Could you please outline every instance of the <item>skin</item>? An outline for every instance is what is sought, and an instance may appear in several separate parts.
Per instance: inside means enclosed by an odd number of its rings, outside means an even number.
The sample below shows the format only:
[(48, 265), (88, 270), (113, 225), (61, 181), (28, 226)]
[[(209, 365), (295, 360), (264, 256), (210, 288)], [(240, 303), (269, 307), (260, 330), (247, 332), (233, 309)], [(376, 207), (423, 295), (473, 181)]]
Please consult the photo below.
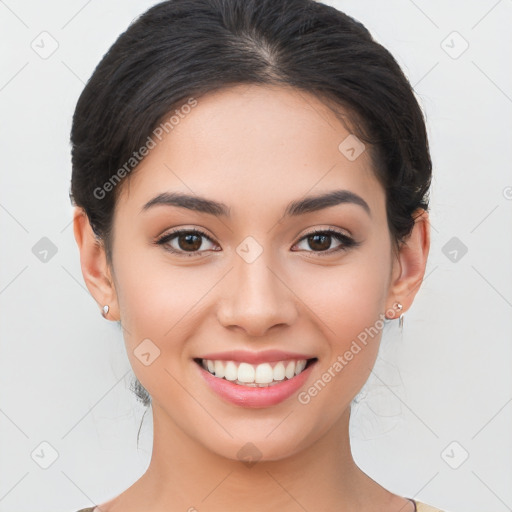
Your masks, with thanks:
[[(319, 359), (302, 391), (313, 385), (364, 329), (373, 325), (399, 301), (408, 311), (424, 275), (430, 240), (427, 213), (419, 210), (412, 233), (398, 253), (394, 252), (385, 210), (385, 192), (373, 173), (369, 150), (350, 162), (337, 147), (350, 133), (318, 97), (286, 87), (239, 85), (199, 97), (197, 106), (152, 150), (123, 185), (115, 211), (112, 266), (108, 265), (102, 244), (96, 241), (84, 211), (76, 207), (74, 225), (84, 279), (97, 304), (111, 306), (107, 319), (122, 322), (127, 353), (136, 376), (152, 396), (154, 431), (152, 458), (147, 472), (124, 493), (98, 507), (102, 512), (177, 511), (225, 512), (243, 509), (248, 512), (343, 511), (412, 512), (413, 503), (384, 489), (356, 466), (351, 453), (349, 434), (350, 403), (367, 380), (378, 354), (380, 332), (307, 404), (299, 403), (296, 394), (273, 407), (245, 408), (223, 401), (201, 380), (194, 356), (236, 348), (254, 351), (276, 348), (314, 355)], [(230, 209), (230, 219), (161, 204), (141, 213), (142, 205), (160, 193), (172, 191), (191, 193), (225, 203)], [(372, 210), (370, 215), (358, 204), (345, 203), (286, 219), (282, 217), (288, 202), (336, 189), (347, 189), (361, 196)], [(177, 238), (169, 244), (185, 256), (174, 255), (153, 241), (176, 227), (204, 230), (211, 239), (201, 238), (200, 253), (187, 253)], [(360, 245), (326, 255), (305, 234), (331, 227), (354, 238)], [(250, 264), (235, 251), (247, 236), (253, 236), (264, 252)], [(160, 349), (160, 355), (146, 367), (133, 352), (146, 337)], [(237, 452), (249, 441), (261, 452), (261, 459), (250, 467), (238, 459)], [(325, 243), (330, 252), (341, 244), (333, 237)]]

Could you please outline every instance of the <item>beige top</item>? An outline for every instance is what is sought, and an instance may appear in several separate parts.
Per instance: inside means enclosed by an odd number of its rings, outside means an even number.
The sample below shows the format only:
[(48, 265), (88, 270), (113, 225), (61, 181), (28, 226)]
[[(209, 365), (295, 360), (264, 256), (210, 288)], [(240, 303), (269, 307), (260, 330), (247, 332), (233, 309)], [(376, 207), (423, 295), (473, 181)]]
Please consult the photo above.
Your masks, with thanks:
[(435, 507), (426, 504), (413, 500), (416, 506), (416, 508), (417, 512), (444, 512), (439, 509)]
[[(437, 508), (417, 501), (409, 498), (407, 498), (415, 504), (416, 510), (418, 512), (443, 512), (443, 511)], [(76, 512), (94, 512), (95, 507), (91, 507), (89, 508), (85, 508), (78, 511)]]

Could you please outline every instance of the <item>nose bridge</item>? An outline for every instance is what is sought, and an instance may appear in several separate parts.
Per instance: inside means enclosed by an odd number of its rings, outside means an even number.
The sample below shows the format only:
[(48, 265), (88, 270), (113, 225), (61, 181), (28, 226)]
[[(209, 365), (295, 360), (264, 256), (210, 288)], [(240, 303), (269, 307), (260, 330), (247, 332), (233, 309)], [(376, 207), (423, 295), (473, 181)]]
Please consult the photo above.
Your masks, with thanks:
[(245, 302), (263, 305), (266, 304), (270, 306), (276, 300), (280, 290), (276, 290), (282, 285), (277, 278), (275, 272), (271, 272), (272, 264), (271, 258), (264, 256), (263, 253), (253, 261), (248, 261), (241, 257), (235, 263), (235, 275), (238, 285), (237, 287), (242, 295), (241, 299), (245, 299)]
[(270, 250), (263, 250), (262, 246), (253, 239), (248, 238), (237, 247), (233, 260), (233, 270), (230, 275), (223, 294), (224, 299), (221, 304), (219, 312), (219, 319), (225, 326), (236, 325), (243, 328), (249, 333), (255, 335), (261, 335), (274, 325), (290, 323), (293, 319), (295, 310), (291, 293), (283, 283)]

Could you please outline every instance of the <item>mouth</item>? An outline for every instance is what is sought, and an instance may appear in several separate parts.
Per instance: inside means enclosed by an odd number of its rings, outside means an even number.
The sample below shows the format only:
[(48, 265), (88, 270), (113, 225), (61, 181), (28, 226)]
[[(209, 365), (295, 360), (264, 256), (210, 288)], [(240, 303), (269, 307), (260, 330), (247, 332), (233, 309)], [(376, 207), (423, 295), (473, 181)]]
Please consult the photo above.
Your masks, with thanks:
[(242, 361), (209, 359), (195, 358), (194, 360), (199, 366), (217, 379), (227, 381), (240, 386), (258, 388), (265, 388), (275, 386), (292, 379), (299, 375), (315, 363), (318, 359), (316, 357), (308, 359), (291, 359), (253, 364)]

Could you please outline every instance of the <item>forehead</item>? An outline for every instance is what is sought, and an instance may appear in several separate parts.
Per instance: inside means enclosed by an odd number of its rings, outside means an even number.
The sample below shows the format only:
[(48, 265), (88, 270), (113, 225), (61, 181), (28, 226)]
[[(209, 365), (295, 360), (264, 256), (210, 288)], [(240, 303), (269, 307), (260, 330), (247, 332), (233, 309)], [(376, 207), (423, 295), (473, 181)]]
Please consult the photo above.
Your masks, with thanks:
[(255, 85), (237, 85), (198, 97), (196, 106), (177, 113), (160, 140), (154, 137), (155, 145), (134, 171), (121, 191), (119, 207), (139, 207), (159, 193), (175, 190), (196, 194), (229, 204), (233, 215), (247, 207), (266, 208), (271, 204), (282, 204), (303, 196), (341, 188), (350, 190), (364, 197), (374, 211), (384, 207), (384, 193), (375, 176), (369, 152), (347, 129), (331, 110), (317, 96), (288, 87), (275, 87)]

